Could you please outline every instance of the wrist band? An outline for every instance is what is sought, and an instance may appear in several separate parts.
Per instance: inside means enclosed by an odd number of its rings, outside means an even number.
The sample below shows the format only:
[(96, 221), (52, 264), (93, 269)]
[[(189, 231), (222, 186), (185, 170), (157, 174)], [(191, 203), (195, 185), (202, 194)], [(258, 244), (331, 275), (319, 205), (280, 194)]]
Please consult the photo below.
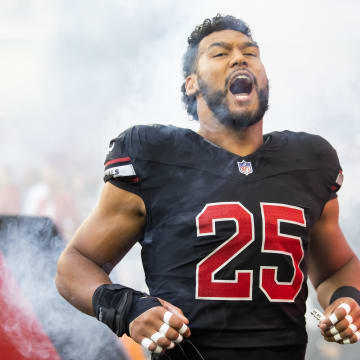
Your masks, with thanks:
[(360, 291), (354, 287), (350, 286), (345, 286), (338, 288), (333, 294), (330, 300), (330, 304), (332, 303), (339, 298), (345, 297), (349, 297), (354, 299), (360, 306)]
[(117, 284), (105, 284), (100, 286), (96, 289), (92, 298), (92, 302), (95, 315), (97, 319), (107, 325), (116, 335), (121, 336), (125, 333), (129, 336), (129, 325), (131, 321), (149, 309), (156, 306), (162, 306), (158, 299), (136, 290)]

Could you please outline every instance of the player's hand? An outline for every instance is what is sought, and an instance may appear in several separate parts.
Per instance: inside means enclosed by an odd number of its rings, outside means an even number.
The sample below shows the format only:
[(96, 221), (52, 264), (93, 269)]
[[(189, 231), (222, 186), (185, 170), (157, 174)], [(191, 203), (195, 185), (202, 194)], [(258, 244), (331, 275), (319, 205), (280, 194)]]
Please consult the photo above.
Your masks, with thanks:
[(175, 306), (159, 298), (158, 299), (163, 306), (156, 306), (146, 311), (133, 320), (129, 325), (129, 330), (131, 338), (147, 349), (152, 352), (160, 353), (164, 350), (173, 348), (176, 343), (180, 343), (184, 337), (190, 336), (189, 321), (183, 314), (182, 310)]
[(326, 318), (319, 323), (319, 326), (324, 339), (329, 342), (336, 342), (342, 344), (346, 344), (355, 343), (360, 340), (360, 331), (357, 329), (360, 328), (360, 305), (353, 299), (348, 297), (344, 297), (336, 300), (325, 310), (324, 314)]

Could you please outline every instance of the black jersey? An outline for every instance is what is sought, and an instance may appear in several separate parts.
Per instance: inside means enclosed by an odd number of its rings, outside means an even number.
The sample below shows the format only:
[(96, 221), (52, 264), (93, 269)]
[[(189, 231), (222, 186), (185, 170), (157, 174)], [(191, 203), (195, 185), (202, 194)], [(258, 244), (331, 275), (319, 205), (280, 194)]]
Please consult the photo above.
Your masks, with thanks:
[(335, 196), (343, 178), (336, 152), (321, 136), (285, 131), (265, 135), (263, 145), (250, 155), (242, 157), (229, 152), (209, 142), (194, 131), (172, 126), (133, 126), (111, 141), (105, 164), (105, 181), (141, 196), (146, 206), (147, 220), (144, 236), (140, 241), (142, 248), (142, 258), (146, 279), (151, 295), (162, 298), (181, 308), (189, 319), (193, 342), (199, 346), (216, 347), (253, 347), (303, 343), (307, 341), (304, 316), (307, 293), (307, 274), (306, 255), (310, 239), (310, 229), (320, 216), (325, 203)]

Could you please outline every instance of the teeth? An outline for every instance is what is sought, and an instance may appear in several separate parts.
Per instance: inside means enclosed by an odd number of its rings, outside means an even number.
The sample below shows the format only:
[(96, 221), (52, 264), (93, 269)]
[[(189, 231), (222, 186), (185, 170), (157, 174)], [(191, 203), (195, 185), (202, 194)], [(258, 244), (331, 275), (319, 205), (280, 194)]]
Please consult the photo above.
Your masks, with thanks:
[(249, 75), (245, 74), (240, 74), (238, 75), (233, 78), (232, 79), (230, 83), (232, 84), (236, 79), (245, 79), (249, 81), (250, 82), (252, 82), (252, 79)]
[(250, 77), (246, 75), (239, 75), (234, 78), (235, 79), (242, 79), (240, 78), (250, 79)]

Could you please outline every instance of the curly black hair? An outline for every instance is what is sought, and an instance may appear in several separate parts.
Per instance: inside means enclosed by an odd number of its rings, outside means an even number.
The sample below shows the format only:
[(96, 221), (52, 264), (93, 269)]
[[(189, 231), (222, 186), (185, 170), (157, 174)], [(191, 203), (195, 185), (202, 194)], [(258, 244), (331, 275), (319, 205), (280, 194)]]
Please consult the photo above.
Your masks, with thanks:
[[(199, 42), (205, 37), (214, 32), (228, 29), (238, 31), (246, 35), (252, 40), (252, 35), (249, 26), (242, 20), (230, 15), (225, 16), (218, 14), (211, 19), (205, 19), (201, 25), (196, 26), (188, 39), (188, 46), (183, 58), (183, 71), (184, 79), (195, 71)], [(181, 87), (182, 97), (182, 101), (184, 102), (187, 112), (196, 120), (198, 120), (196, 101), (196, 95), (189, 96), (186, 94), (185, 85), (185, 80)]]

